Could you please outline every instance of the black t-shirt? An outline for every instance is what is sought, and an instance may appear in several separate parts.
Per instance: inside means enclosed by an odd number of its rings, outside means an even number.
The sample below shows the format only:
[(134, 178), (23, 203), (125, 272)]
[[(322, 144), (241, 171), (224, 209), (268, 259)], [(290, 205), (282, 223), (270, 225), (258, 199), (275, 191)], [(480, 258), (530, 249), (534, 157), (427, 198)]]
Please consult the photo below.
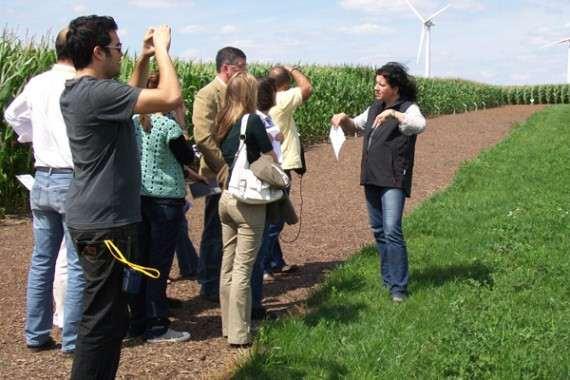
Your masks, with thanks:
[[(262, 120), (257, 114), (250, 114), (247, 123), (245, 135), (245, 142), (247, 150), (247, 159), (250, 164), (257, 160), (261, 154), (270, 152), (273, 148), (268, 136)], [(240, 140), (239, 139), (241, 124), (241, 119), (235, 123), (221, 143), (221, 150), (226, 163), (231, 167), (238, 149)]]
[(141, 221), (140, 206), (140, 190), (141, 184), (139, 156), (132, 121), (133, 110), (141, 90), (121, 83), (115, 80), (101, 80), (88, 76), (67, 81), (60, 102), (63, 117), (66, 125), (74, 166), (74, 177), (67, 194), (66, 205), (66, 222), (69, 227), (82, 230), (117, 227)]

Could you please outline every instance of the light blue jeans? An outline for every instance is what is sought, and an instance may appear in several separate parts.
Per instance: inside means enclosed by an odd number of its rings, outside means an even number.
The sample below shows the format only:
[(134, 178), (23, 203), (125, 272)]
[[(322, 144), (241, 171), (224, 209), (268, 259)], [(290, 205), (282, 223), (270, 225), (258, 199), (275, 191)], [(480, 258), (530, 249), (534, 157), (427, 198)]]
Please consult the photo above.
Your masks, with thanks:
[(405, 195), (402, 189), (397, 188), (381, 187), (366, 185), (365, 192), (370, 224), (376, 243), (380, 258), (380, 271), (384, 286), (388, 289), (393, 296), (407, 296), (408, 272), (408, 263), (407, 250), (402, 229), (402, 219), (405, 201)]
[(82, 313), (82, 301), (85, 281), (75, 248), (64, 223), (64, 205), (67, 191), (73, 177), (73, 173), (53, 173), (37, 171), (30, 197), (30, 203), (33, 219), (34, 246), (28, 276), (25, 336), (27, 345), (36, 346), (44, 344), (49, 338), (53, 323), (53, 283), (55, 271), (55, 266), (62, 239), (65, 233), (66, 241), (68, 268), (68, 277), (64, 305), (64, 324), (62, 332), (62, 351), (67, 352), (73, 351), (75, 347), (78, 326)]

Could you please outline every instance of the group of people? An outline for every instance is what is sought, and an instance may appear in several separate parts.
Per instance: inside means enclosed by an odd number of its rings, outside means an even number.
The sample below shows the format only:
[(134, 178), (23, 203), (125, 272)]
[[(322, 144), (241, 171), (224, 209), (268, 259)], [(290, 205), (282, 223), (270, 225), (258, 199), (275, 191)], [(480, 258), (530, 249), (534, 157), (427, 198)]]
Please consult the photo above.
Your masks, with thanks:
[[(30, 199), (33, 218), (34, 248), (28, 277), (25, 343), (35, 351), (56, 347), (50, 335), (53, 321), (52, 294), (55, 265), (62, 240), (66, 242), (67, 274), (61, 347), (64, 354), (73, 354), (72, 379), (109, 379), (117, 373), (123, 339), (142, 336), (149, 343), (187, 341), (191, 333), (170, 328), (166, 289), (174, 255), (190, 244), (187, 231), (185, 177), (198, 182), (217, 183), (223, 191), (206, 197), (198, 270), (201, 297), (221, 305), (222, 334), (233, 348), (251, 345), (251, 319), (269, 316), (262, 304), (263, 279), (275, 272), (295, 270), (284, 262), (278, 236), (284, 224), (284, 217), (267, 219), (267, 206), (244, 203), (226, 191), (242, 138), (250, 165), (263, 156), (280, 164), (290, 178), (292, 171), (303, 169), (302, 149), (293, 114), (312, 94), (311, 82), (297, 67), (277, 66), (270, 69), (266, 78), (256, 78), (247, 73), (246, 55), (235, 47), (225, 47), (216, 54), (216, 77), (196, 94), (192, 107), (193, 137), (201, 156), (198, 174), (190, 168), (196, 157), (184, 130), (184, 108), (180, 84), (168, 52), (170, 44), (169, 26), (151, 27), (144, 36), (142, 48), (128, 85), (117, 81), (123, 54), (116, 23), (110, 16), (78, 16), (56, 37), (57, 63), (48, 71), (33, 78), (5, 111), (5, 118), (19, 136), (18, 141), (33, 143), (36, 172)], [(406, 248), (401, 226), (405, 198), (410, 195), (416, 135), (424, 130), (426, 123), (416, 103), (416, 83), (401, 64), (388, 63), (376, 71), (375, 102), (362, 114), (352, 119), (344, 113), (334, 115), (330, 123), (347, 130), (364, 130), (361, 183), (364, 187), (371, 225), (380, 256), (381, 277), (394, 302), (403, 302), (407, 296), (408, 269)], [(156, 61), (157, 73), (149, 74), (150, 57)], [(243, 137), (240, 130), (243, 119), (247, 126)]]

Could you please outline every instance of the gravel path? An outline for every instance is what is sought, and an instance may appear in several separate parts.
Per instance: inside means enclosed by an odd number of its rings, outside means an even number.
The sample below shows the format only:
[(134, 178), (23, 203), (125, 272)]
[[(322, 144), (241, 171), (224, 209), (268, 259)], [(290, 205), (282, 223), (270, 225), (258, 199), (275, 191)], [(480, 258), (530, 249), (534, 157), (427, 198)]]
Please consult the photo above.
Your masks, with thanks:
[[(359, 185), (361, 138), (349, 138), (342, 150), (340, 160), (336, 161), (329, 144), (313, 145), (307, 152), (308, 171), (302, 181), (302, 190), (299, 177), (294, 178), (292, 197), (295, 204), (299, 206), (301, 190), (303, 198), (302, 229), (298, 240), (293, 243), (281, 243), (288, 263), (299, 265), (300, 270), (293, 274), (277, 276), (276, 281), (265, 285), (265, 306), (281, 314), (285, 314), (299, 307), (315, 285), (321, 281), (324, 273), (332, 269), (360, 247), (372, 242), (367, 220), (362, 189)], [(191, 331), (192, 340), (184, 344), (158, 345), (142, 344), (124, 348), (118, 376), (125, 379), (151, 378), (155, 379), (223, 377), (242, 353), (229, 348), (222, 337), (219, 309), (198, 299), (198, 284), (190, 280), (171, 283), (169, 295), (183, 300), (183, 307), (173, 311), (173, 327)], [(427, 130), (417, 140), (412, 198), (406, 203), (407, 211), (450, 183), (456, 171), (463, 161), (474, 158), (480, 151), (492, 146), (505, 137), (514, 124), (525, 120), (543, 106), (510, 106), (499, 108), (429, 119)], [(68, 378), (72, 360), (55, 351), (32, 354), (27, 350), (23, 339), (26, 279), (32, 244), (31, 222), (29, 218), (8, 218), (0, 221), (0, 267), (5, 270), (0, 278), (0, 377), (13, 379)], [(189, 214), (190, 234), (195, 246), (199, 246), (203, 202), (197, 201)], [(285, 228), (282, 240), (291, 240), (296, 234), (298, 226)]]

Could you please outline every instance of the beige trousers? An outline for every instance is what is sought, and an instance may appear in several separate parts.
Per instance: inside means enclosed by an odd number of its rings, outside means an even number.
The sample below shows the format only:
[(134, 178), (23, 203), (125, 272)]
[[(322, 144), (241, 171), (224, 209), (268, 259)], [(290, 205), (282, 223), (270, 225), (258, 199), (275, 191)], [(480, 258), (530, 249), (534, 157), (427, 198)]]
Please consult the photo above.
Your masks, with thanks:
[(265, 225), (266, 205), (250, 205), (238, 201), (225, 190), (219, 202), (219, 213), (222, 226), (223, 252), (220, 279), (220, 300), (222, 315), (222, 334), (227, 337), (230, 344), (243, 344), (250, 343), (251, 309), (251, 275), (256, 257), (261, 244)]

